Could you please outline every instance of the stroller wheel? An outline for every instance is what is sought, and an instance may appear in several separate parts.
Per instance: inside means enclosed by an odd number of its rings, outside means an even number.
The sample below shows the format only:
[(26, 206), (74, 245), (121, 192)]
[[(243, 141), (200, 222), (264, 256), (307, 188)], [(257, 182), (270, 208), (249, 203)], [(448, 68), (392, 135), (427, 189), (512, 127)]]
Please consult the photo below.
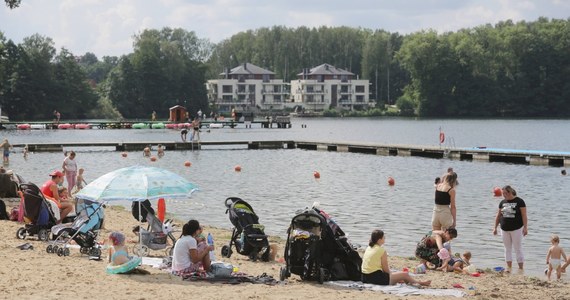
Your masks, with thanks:
[(148, 247), (146, 245), (138, 244), (133, 247), (133, 253), (140, 257), (146, 256), (148, 255), (150, 251)]
[(57, 253), (57, 255), (61, 257), (62, 255), (63, 257), (64, 252), (64, 248), (58, 248)]
[(96, 257), (100, 257), (101, 255), (101, 250), (99, 248), (95, 247), (93, 248), (91, 248), (87, 250), (87, 253), (91, 256)]
[(44, 229), (40, 229), (38, 233), (38, 239), (41, 241), (48, 241), (49, 239), (49, 234), (48, 230)]
[(19, 239), (25, 239), (27, 234), (26, 228), (22, 227), (17, 230), (16, 237)]
[(255, 261), (253, 262), (257, 261), (257, 259), (258, 253), (254, 251), (253, 252), (249, 254), (249, 258), (253, 261)]
[(80, 249), (80, 253), (83, 254), (87, 255), (88, 253), (89, 255), (90, 249), (87, 247), (81, 247)]
[(48, 245), (46, 248), (46, 252), (48, 253), (52, 253), (53, 251), (53, 247), (52, 245)]
[(57, 254), (59, 249), (60, 248), (56, 245), (54, 245), (52, 249), (52, 252), (51, 253)]
[(70, 255), (70, 251), (69, 248), (64, 248), (63, 252), (63, 256), (68, 256)]
[(289, 277), (288, 276), (287, 268), (282, 266), (280, 269), (279, 277), (280, 281), (284, 281), (284, 280)]
[(221, 254), (223, 258), (224, 257), (230, 258), (232, 254), (231, 246), (230, 248), (228, 245), (224, 245), (221, 250)]

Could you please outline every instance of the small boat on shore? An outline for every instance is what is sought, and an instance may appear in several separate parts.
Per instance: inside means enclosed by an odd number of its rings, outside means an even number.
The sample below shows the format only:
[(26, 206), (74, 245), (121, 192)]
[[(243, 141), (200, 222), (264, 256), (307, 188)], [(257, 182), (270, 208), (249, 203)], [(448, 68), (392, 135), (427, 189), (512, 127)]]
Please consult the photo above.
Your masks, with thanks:
[(82, 123), (80, 124), (75, 124), (75, 129), (89, 129), (92, 127), (88, 124), (84, 124)]
[(224, 124), (220, 123), (211, 123), (210, 125), (209, 123), (209, 128), (214, 129), (219, 129), (224, 127)]
[(23, 130), (27, 130), (31, 129), (31, 125), (29, 124), (18, 124), (17, 127), (17, 129)]
[(163, 129), (165, 128), (165, 124), (163, 123), (153, 123), (151, 126), (152, 129)]
[(46, 129), (46, 128), (45, 124), (31, 124), (30, 127), (30, 129), (36, 130), (45, 129)]
[(68, 123), (64, 123), (66, 124), (60, 124), (56, 127), (59, 129), (73, 129), (73, 125)]

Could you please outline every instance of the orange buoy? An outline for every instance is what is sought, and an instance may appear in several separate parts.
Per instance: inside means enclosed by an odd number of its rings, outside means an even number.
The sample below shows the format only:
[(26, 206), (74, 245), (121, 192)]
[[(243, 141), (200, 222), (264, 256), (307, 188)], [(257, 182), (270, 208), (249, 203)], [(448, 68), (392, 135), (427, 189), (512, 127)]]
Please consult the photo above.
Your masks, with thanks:
[(121, 153), (122, 157), (127, 157), (128, 156), (127, 152), (123, 152)]
[(392, 186), (395, 184), (395, 180), (391, 177), (388, 177), (388, 183), (391, 187)]
[(314, 174), (314, 178), (319, 179), (320, 177), (320, 173), (318, 171), (314, 171), (313, 176)]
[(240, 165), (236, 165), (234, 168), (235, 171), (237, 172), (241, 172), (242, 169)]
[(497, 187), (496, 186), (493, 190), (494, 196), (496, 197), (500, 197), (502, 196), (502, 192), (501, 188)]
[(189, 167), (193, 164), (189, 161), (185, 161), (184, 166)]
[(157, 157), (153, 156), (151, 156), (150, 159), (153, 163), (154, 162), (157, 160)]
[(164, 198), (159, 198), (157, 205), (158, 209), (157, 214), (157, 218), (162, 222), (164, 222), (165, 215), (166, 209), (165, 202)]

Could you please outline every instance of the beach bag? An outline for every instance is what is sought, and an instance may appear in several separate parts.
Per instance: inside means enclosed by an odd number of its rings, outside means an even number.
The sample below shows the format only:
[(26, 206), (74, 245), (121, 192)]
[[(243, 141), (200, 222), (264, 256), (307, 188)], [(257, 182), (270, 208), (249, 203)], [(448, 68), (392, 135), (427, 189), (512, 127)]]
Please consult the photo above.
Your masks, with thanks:
[(18, 221), (19, 219), (19, 207), (13, 207), (10, 213), (9, 220), (12, 221)]
[(217, 262), (211, 264), (211, 273), (217, 278), (225, 278), (230, 277), (232, 272), (233, 272), (233, 265), (227, 263)]

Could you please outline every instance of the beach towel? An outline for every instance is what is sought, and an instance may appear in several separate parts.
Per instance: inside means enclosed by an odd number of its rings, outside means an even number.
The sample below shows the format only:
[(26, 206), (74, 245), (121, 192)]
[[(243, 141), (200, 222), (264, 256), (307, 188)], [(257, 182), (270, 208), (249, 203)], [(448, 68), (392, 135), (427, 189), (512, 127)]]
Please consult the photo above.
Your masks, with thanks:
[(403, 284), (399, 284), (386, 286), (370, 284), (365, 284), (359, 281), (329, 281), (324, 283), (324, 284), (349, 288), (363, 290), (380, 291), (384, 293), (397, 295), (400, 296), (421, 295), (440, 296), (445, 296), (462, 297), (466, 296), (466, 293), (462, 291), (451, 289), (439, 289), (423, 288), (419, 288), (409, 285)]

